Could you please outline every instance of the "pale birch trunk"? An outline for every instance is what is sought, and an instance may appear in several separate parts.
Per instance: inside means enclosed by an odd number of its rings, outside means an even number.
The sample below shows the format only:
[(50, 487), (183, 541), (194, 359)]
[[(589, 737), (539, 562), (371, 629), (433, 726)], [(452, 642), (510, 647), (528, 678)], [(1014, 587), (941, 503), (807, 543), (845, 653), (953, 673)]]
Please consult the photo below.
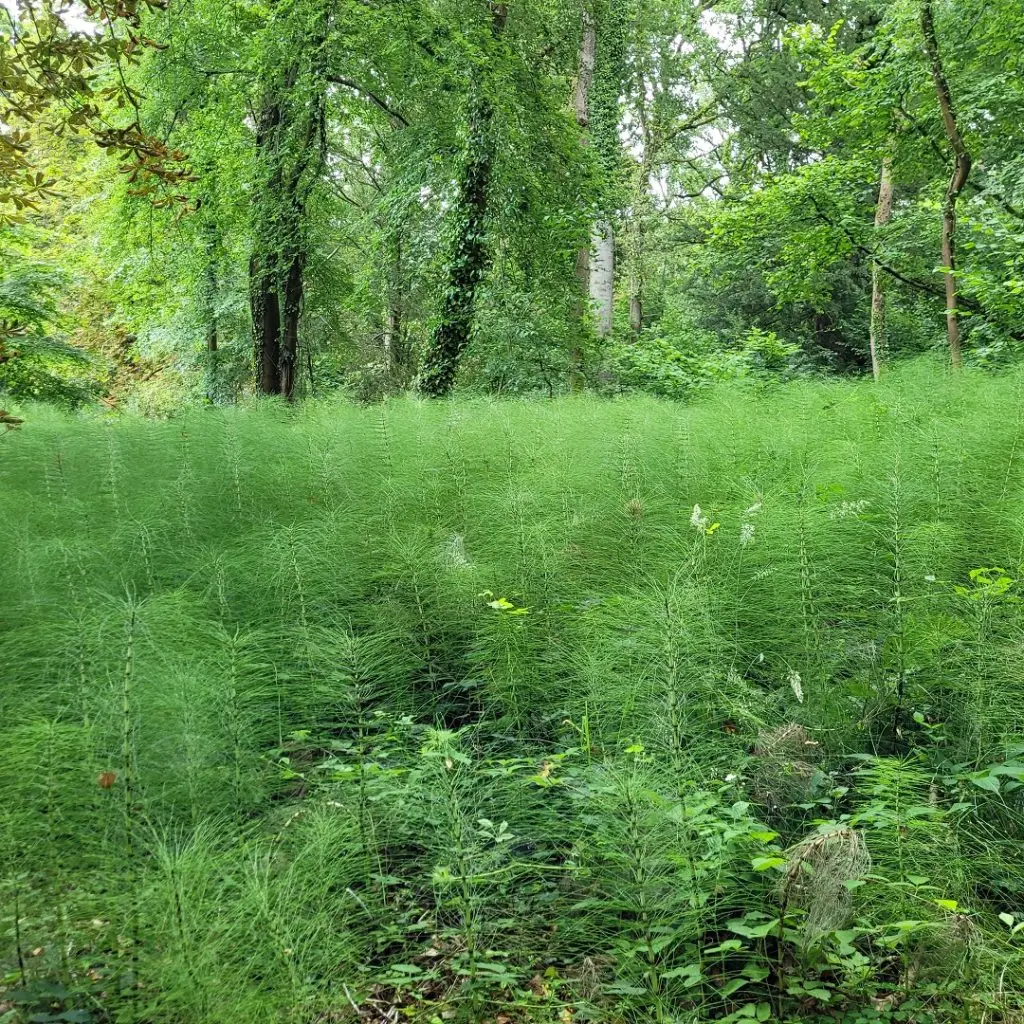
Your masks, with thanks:
[[(886, 298), (884, 290), (885, 279), (876, 259), (872, 264), (872, 294), (870, 324), (870, 352), (873, 377), (878, 380), (881, 374), (881, 368), (884, 357), (885, 337)], [(878, 231), (890, 222), (893, 200), (893, 183), (890, 157), (886, 156), (882, 161), (879, 191), (874, 223), (876, 230), (875, 248), (879, 245)]]
[[(576, 273), (583, 299), (588, 299), (595, 316), (598, 337), (605, 338), (611, 334), (613, 319), (614, 257), (614, 234), (610, 222), (602, 220), (593, 225), (589, 247), (581, 247), (577, 260)], [(582, 17), (582, 29), (579, 66), (573, 97), (574, 114), (581, 131), (582, 143), (589, 146), (590, 100), (596, 62), (597, 40), (597, 24), (592, 14), (584, 9)]]
[[(597, 34), (596, 21), (587, 9), (582, 11), (582, 29), (578, 75), (576, 79), (573, 96), (573, 106), (576, 122), (580, 129), (582, 146), (589, 146), (590, 98), (596, 59)], [(591, 268), (591, 248), (589, 242), (579, 248), (575, 271), (579, 289), (580, 320), (583, 321), (590, 292)], [(575, 373), (582, 361), (582, 352), (577, 345), (572, 354), (574, 372), (572, 386), (579, 385)]]
[(614, 232), (611, 223), (606, 220), (595, 225), (592, 238), (589, 292), (596, 319), (597, 333), (599, 337), (606, 338), (611, 335), (613, 328), (614, 302)]

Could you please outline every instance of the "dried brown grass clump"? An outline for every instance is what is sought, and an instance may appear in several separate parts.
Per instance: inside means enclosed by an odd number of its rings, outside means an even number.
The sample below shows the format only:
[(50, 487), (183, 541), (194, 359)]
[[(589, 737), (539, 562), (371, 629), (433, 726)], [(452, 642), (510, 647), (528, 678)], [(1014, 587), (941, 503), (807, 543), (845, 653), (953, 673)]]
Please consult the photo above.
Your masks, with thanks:
[(806, 911), (804, 931), (805, 942), (811, 943), (821, 936), (842, 926), (848, 918), (851, 894), (847, 884), (870, 871), (871, 859), (862, 833), (847, 826), (809, 836), (786, 852), (787, 868), (781, 884), (781, 902), (784, 914), (789, 907), (799, 907)]
[(809, 794), (816, 769), (813, 762), (817, 755), (818, 745), (803, 726), (796, 723), (788, 723), (773, 729), (760, 731), (753, 752), (753, 796), (771, 811), (804, 798)]

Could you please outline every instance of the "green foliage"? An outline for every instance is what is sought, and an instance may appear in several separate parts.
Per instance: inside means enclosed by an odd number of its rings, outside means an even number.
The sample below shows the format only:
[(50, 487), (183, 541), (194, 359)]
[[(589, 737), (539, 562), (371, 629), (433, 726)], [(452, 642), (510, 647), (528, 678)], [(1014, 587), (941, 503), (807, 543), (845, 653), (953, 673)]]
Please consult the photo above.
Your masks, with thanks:
[[(161, 422), (64, 416), (33, 405), (21, 430), (2, 436), (5, 525), (0, 550), (10, 581), (4, 605), (0, 815), (4, 1010), (10, 1021), (300, 1022), (369, 1012), (412, 1020), (630, 1021), (719, 1020), (959, 1020), (1020, 1010), (1024, 965), (1020, 945), (1023, 748), (1019, 732), (1021, 469), (1020, 375), (945, 377), (926, 363), (871, 383), (714, 384), (691, 407), (647, 398), (384, 403), (370, 410), (336, 402), (198, 410)], [(764, 361), (790, 358), (776, 337), (753, 335), (746, 348)]]
[(99, 384), (94, 363), (83, 351), (66, 343), (56, 332), (60, 316), (56, 300), (66, 281), (64, 275), (51, 266), (29, 261), (20, 252), (8, 251), (4, 256), (4, 268), (0, 275), (0, 394), (21, 401), (46, 401), (67, 406), (77, 406), (95, 396)]
[(643, 390), (666, 398), (683, 399), (717, 380), (744, 380), (761, 383), (788, 377), (803, 368), (798, 360), (799, 346), (785, 342), (774, 332), (751, 327), (738, 345), (724, 346), (714, 336), (700, 335), (699, 328), (686, 326), (687, 335), (676, 338), (667, 337), (658, 329), (645, 330), (637, 338), (616, 344), (611, 354), (611, 371), (617, 383), (625, 389)]

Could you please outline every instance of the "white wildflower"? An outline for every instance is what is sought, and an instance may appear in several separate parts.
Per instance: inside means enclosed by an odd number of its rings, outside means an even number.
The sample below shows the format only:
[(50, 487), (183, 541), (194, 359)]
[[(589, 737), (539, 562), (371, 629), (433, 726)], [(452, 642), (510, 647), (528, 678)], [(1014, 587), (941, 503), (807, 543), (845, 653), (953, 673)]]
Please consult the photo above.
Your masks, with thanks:
[(746, 547), (753, 541), (755, 533), (755, 528), (753, 524), (747, 523), (742, 523), (741, 528), (739, 542), (741, 547)]
[(844, 501), (834, 508), (829, 511), (829, 518), (834, 521), (843, 520), (849, 518), (856, 518), (863, 514), (870, 506), (870, 500), (862, 499), (854, 502)]
[(791, 670), (788, 676), (788, 682), (798, 703), (802, 704), (804, 701), (804, 695), (802, 687), (802, 680), (799, 673)]
[(936, 582), (936, 576), (933, 574), (929, 574), (924, 577), (925, 582), (932, 583)]
[(730, 773), (725, 776), (724, 782), (731, 783), (738, 779), (738, 775), (734, 773)]
[(695, 504), (690, 520), (693, 527), (699, 531), (706, 532), (710, 525), (710, 520), (704, 514), (699, 504)]

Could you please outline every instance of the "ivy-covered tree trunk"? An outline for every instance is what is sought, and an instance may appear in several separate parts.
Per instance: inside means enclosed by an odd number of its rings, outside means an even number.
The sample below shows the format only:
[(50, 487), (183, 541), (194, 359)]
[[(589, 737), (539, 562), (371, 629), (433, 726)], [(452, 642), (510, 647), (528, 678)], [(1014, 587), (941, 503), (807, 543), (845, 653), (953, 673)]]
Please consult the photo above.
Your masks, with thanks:
[(642, 266), (643, 224), (639, 223), (634, 226), (633, 251), (633, 263), (630, 270), (630, 307), (629, 316), (631, 333), (638, 336), (642, 328), (643, 322), (643, 299), (644, 280)]
[(651, 168), (654, 157), (654, 139), (648, 119), (646, 87), (646, 80), (641, 78), (642, 85), (636, 99), (636, 110), (639, 122), (643, 149), (642, 156), (637, 166), (631, 200), (632, 214), (629, 227), (629, 321), (632, 338), (636, 338), (642, 329), (644, 313), (645, 259), (645, 218), (649, 215), (651, 202), (650, 189)]
[(205, 325), (205, 390), (207, 401), (211, 403), (217, 401), (219, 389), (219, 331), (218, 326), (219, 288), (218, 261), (219, 256), (218, 231), (216, 219), (211, 217), (204, 226), (204, 237), (206, 250), (205, 257), (206, 264), (201, 299), (203, 320)]
[(397, 240), (388, 255), (384, 287), (385, 295), (385, 305), (383, 317), (382, 344), (388, 378), (392, 385), (404, 386), (408, 382), (409, 368), (409, 359), (404, 340), (404, 321), (402, 304), (402, 249), (401, 242)]
[[(436, 397), (447, 395), (452, 389), (460, 361), (472, 335), (477, 292), (490, 266), (490, 253), (486, 238), (488, 204), (493, 162), (491, 132), (493, 108), (484, 82), (476, 81), (472, 88), (466, 156), (459, 179), (456, 198), (450, 215), (453, 240), (446, 270), (439, 322), (429, 342), (424, 359), (419, 387), (422, 393)], [(507, 4), (491, 2), (490, 7), (492, 37), (496, 42), (503, 35), (507, 17)]]
[(294, 394), (296, 378), (299, 338), (299, 325), (304, 294), (304, 276), (305, 254), (301, 248), (295, 247), (287, 256), (287, 274), (285, 278), (283, 292), (282, 342), (279, 354), (279, 367), (281, 394), (290, 400)]
[(384, 320), (382, 340), (388, 376), (393, 383), (399, 383), (404, 376), (405, 356), (403, 341), (403, 329), (401, 311), (393, 300), (393, 296), (389, 295), (387, 306), (384, 313)]
[(404, 387), (408, 384), (411, 372), (410, 353), (405, 342), (405, 313), (407, 290), (404, 269), (404, 248), (402, 236), (397, 232), (388, 232), (388, 237), (382, 246), (379, 271), (381, 296), (381, 326), (380, 339), (387, 382), (391, 387)]
[(280, 370), (281, 315), (277, 284), (278, 277), (275, 253), (271, 251), (263, 252), (256, 251), (250, 257), (250, 295), (258, 384), (261, 394), (278, 395), (282, 393)]

